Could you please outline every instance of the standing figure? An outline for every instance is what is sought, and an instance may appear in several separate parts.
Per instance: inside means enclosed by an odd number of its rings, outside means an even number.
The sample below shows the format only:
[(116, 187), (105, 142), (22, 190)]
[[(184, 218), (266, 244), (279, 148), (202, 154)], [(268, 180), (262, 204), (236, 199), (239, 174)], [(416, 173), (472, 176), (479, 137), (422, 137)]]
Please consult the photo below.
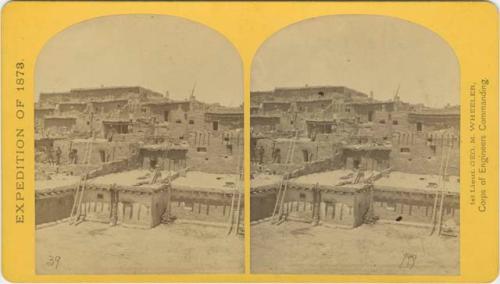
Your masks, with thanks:
[(60, 147), (57, 147), (55, 155), (56, 155), (56, 164), (59, 165), (60, 165), (61, 157), (62, 153), (62, 149), (61, 151)]
[(279, 148), (275, 148), (273, 151), (272, 155), (273, 157), (273, 163), (281, 163), (281, 155), (280, 150)]
[(261, 145), (260, 145), (257, 151), (258, 151), (258, 164), (263, 164), (264, 155), (264, 151), (265, 151), (263, 146)]
[(53, 146), (50, 146), (47, 151), (47, 158), (50, 165), (54, 165), (54, 151)]

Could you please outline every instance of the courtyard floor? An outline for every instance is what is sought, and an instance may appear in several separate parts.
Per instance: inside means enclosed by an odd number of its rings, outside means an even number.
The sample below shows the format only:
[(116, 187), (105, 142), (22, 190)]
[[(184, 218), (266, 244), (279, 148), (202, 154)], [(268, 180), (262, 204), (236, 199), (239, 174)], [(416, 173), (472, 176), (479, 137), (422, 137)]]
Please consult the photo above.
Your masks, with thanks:
[(251, 226), (251, 263), (252, 273), (263, 274), (388, 274), (459, 274), (459, 237), (441, 237), (434, 235), (430, 236), (430, 229), (388, 224), (363, 225), (354, 229), (339, 229), (320, 226), (314, 227), (310, 224), (294, 222), (286, 222), (279, 225), (273, 225), (267, 222)]
[(244, 269), (244, 245), (242, 236), (226, 235), (227, 229), (190, 224), (160, 225), (150, 230), (127, 228), (120, 226), (111, 227), (106, 224), (85, 222), (75, 226), (64, 223), (36, 230), (36, 271), (40, 274), (149, 274), (222, 273), (229, 274), (242, 273)]

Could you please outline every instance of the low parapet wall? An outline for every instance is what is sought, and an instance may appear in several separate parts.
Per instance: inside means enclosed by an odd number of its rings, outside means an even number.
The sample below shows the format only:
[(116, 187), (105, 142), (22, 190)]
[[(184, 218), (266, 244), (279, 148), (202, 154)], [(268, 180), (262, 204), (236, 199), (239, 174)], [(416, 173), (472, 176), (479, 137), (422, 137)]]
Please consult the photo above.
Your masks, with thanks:
[[(205, 190), (194, 187), (172, 188), (171, 181), (185, 174), (185, 170), (175, 173), (164, 180), (162, 184), (154, 184), (155, 188), (161, 186), (160, 190), (143, 190), (136, 186), (120, 186), (113, 184), (97, 184), (89, 181), (82, 200), (81, 211), (87, 221), (106, 222), (111, 222), (112, 209), (115, 203), (117, 220), (118, 224), (135, 227), (150, 228), (160, 224), (166, 212), (170, 212), (169, 216), (182, 220), (206, 222), (224, 224), (229, 221), (232, 204), (235, 209), (238, 203), (238, 195), (236, 191), (215, 191)], [(36, 192), (36, 225), (58, 221), (69, 217), (74, 203), (76, 183), (68, 186)], [(126, 161), (121, 161), (100, 169), (89, 174), (89, 179), (111, 173), (127, 165)], [(240, 201), (240, 212), (244, 211), (244, 199), (242, 194)], [(240, 217), (243, 221), (243, 213)]]
[(294, 178), (310, 174), (321, 172), (338, 169), (343, 166), (341, 156), (342, 158), (342, 154), (336, 154), (334, 157), (326, 159), (305, 164), (302, 168), (293, 171), (286, 176), (289, 178)]

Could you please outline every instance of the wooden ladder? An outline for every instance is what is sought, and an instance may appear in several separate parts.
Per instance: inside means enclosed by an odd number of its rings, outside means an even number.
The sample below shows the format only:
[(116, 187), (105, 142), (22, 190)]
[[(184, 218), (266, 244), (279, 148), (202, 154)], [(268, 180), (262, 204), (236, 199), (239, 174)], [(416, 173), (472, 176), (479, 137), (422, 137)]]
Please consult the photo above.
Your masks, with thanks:
[[(434, 233), (436, 229), (436, 225), (438, 225), (438, 234), (441, 234), (442, 218), (443, 211), (445, 192), (445, 186), (448, 166), (449, 164), (450, 154), (452, 149), (452, 145), (448, 145), (448, 150), (446, 154), (446, 159), (444, 153), (444, 148), (443, 152), (441, 164), (440, 168), (442, 176), (441, 177), (442, 183), (442, 187), (440, 191), (438, 187), (436, 190), (433, 209), (432, 214), (432, 229), (430, 235)], [(440, 199), (439, 210), (439, 218), (437, 214), (438, 206), (437, 208), (438, 203), (438, 199)]]
[[(242, 169), (243, 157), (241, 157), (238, 163), (238, 179), (236, 184), (236, 188), (232, 195), (230, 212), (228, 226), (228, 230), (227, 235), (229, 235), (233, 232), (236, 234), (243, 234), (243, 229), (241, 225), (241, 207), (243, 195), (241, 188), (243, 175)], [(238, 132), (237, 138), (237, 142), (235, 143), (238, 148), (240, 147), (240, 135)], [(240, 157), (238, 154), (237, 157)]]
[[(278, 223), (282, 219), (283, 213), (283, 207), (288, 187), (288, 178), (286, 173), (282, 177), (278, 190), (275, 206), (273, 212), (271, 219), (274, 224)], [(298, 131), (296, 131), (295, 136), (290, 142), (289, 146), (287, 150), (287, 155), (285, 160), (285, 164), (288, 164), (293, 161), (294, 152), (295, 152), (296, 141), (298, 137)]]
[(228, 230), (227, 234), (229, 235), (232, 233), (240, 234), (243, 232), (241, 226), (241, 212), (242, 194), (238, 187), (236, 192), (233, 193), (232, 198), (230, 213), (228, 225)]
[[(81, 176), (80, 180), (75, 189), (74, 201), (70, 215), (70, 219), (69, 224), (77, 225), (81, 220), (79, 219), (87, 213), (82, 211), (82, 207), (81, 207), (83, 200), (85, 190), (87, 186), (87, 181), (89, 172), (87, 169), (84, 174)], [(90, 163), (92, 148), (93, 144), (93, 140), (87, 141), (86, 152), (83, 161), (84, 164), (89, 165)]]

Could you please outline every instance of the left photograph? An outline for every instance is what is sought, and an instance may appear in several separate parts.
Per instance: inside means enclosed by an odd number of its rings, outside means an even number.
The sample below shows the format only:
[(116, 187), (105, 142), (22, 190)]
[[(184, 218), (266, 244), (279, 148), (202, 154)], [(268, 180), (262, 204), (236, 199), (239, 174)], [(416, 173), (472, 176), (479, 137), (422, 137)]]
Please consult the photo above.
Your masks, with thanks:
[(35, 72), (35, 168), (36, 274), (237, 274), (244, 272), (243, 121), (243, 80), (241, 59), (236, 49), (223, 35), (201, 24), (177, 17), (158, 15), (118, 15), (91, 19), (74, 25), (58, 33), (46, 43), (38, 57)]

